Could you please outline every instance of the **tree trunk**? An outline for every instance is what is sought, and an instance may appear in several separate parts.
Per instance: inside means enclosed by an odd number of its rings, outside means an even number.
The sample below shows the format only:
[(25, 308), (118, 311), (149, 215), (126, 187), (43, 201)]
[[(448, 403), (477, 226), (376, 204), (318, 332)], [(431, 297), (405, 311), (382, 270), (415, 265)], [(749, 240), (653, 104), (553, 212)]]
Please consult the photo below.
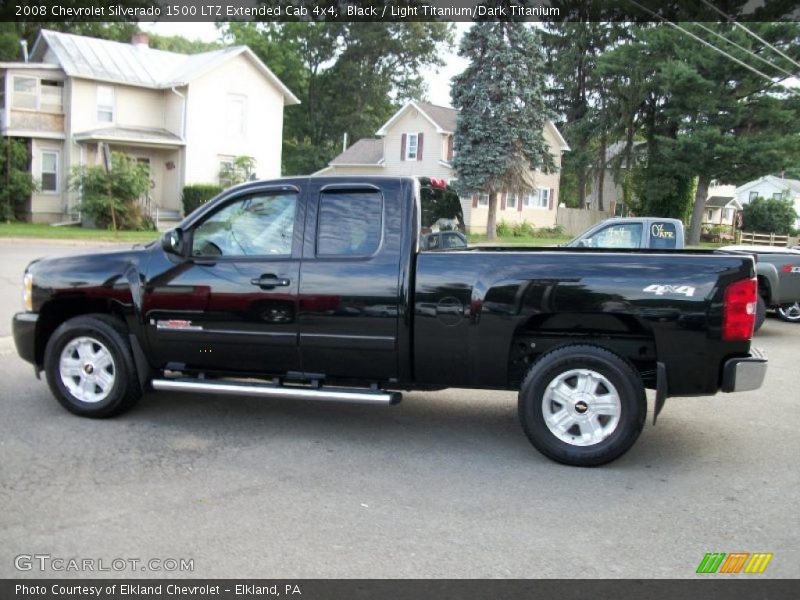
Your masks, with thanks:
[(696, 245), (700, 243), (701, 227), (705, 206), (705, 201), (708, 193), (709, 181), (708, 177), (701, 175), (698, 179), (698, 183), (693, 208), (687, 245)]
[(582, 165), (578, 166), (577, 181), (577, 190), (578, 194), (579, 204), (578, 208), (582, 209), (585, 208), (586, 202), (586, 181), (587, 177), (586, 168)]
[(489, 200), (487, 222), (487, 240), (492, 241), (496, 240), (496, 233), (497, 201), (498, 193), (492, 190), (489, 194)]
[(604, 211), (604, 185), (606, 166), (607, 136), (607, 132), (604, 127), (601, 132), (598, 160), (597, 196), (597, 209), (600, 211)]

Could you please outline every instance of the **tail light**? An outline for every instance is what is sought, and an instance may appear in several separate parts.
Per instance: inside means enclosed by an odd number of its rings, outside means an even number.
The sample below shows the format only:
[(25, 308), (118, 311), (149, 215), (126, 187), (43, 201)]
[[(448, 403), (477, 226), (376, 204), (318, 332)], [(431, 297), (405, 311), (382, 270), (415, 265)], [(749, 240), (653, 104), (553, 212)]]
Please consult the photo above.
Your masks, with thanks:
[(748, 340), (752, 337), (756, 317), (757, 295), (757, 280), (754, 278), (735, 282), (726, 289), (724, 297), (722, 328), (722, 338), (727, 341)]

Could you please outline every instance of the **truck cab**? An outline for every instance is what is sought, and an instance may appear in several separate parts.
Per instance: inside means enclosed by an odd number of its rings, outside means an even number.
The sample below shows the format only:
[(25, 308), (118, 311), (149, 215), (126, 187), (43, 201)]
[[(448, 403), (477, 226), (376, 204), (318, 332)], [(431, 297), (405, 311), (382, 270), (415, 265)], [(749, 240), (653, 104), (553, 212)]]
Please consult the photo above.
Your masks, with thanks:
[(570, 247), (669, 250), (682, 249), (684, 245), (684, 231), (682, 222), (678, 219), (643, 217), (628, 217), (624, 218), (613, 218), (605, 220), (592, 227), (564, 245)]

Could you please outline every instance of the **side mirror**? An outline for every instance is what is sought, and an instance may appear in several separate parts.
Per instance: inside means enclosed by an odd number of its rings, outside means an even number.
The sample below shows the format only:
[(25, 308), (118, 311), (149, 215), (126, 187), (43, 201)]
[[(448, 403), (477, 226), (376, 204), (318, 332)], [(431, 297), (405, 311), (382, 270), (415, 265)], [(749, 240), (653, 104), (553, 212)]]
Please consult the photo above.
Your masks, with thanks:
[(182, 257), (184, 254), (184, 231), (180, 228), (176, 228), (165, 232), (162, 238), (162, 249), (167, 253)]

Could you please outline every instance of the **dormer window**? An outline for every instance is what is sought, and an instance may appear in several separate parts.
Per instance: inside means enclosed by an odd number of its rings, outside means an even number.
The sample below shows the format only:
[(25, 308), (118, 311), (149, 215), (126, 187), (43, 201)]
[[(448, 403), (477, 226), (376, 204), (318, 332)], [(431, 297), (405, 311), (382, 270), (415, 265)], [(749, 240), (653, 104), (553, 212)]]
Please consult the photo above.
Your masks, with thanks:
[(408, 133), (407, 136), (407, 147), (406, 160), (417, 160), (418, 140), (418, 135), (414, 133)]
[(423, 145), (423, 133), (403, 133), (401, 137), (400, 160), (403, 161), (422, 161)]

